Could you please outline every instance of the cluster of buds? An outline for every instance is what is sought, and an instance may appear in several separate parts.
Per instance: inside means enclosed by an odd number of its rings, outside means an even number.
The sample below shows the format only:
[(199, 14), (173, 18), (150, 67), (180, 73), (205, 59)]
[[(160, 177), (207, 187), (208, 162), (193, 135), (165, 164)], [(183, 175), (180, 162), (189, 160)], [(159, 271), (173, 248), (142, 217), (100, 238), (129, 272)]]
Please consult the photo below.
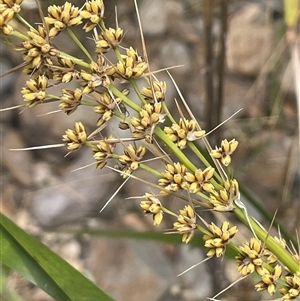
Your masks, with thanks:
[(22, 88), (21, 93), (23, 94), (23, 98), (26, 103), (26, 106), (31, 107), (33, 107), (40, 103), (41, 103), (45, 100), (46, 96), (46, 89), (48, 85), (48, 79), (46, 76), (42, 75), (35, 79), (30, 79), (30, 80), (26, 82), (26, 86)]
[(170, 127), (166, 127), (165, 126), (164, 131), (172, 141), (174, 143), (181, 149), (185, 148), (188, 141), (193, 141), (197, 140), (201, 138), (205, 135), (205, 131), (203, 130), (196, 130), (197, 124), (195, 120), (189, 120), (181, 118), (180, 117), (179, 124), (175, 124), (175, 123)]
[[(121, 175), (125, 180), (131, 177), (137, 179), (136, 170), (141, 169), (157, 177), (157, 183), (152, 183), (146, 179), (141, 180), (159, 191), (158, 194), (145, 193), (140, 205), (146, 215), (151, 215), (155, 226), (161, 225), (163, 219), (167, 214), (176, 219), (172, 224), (173, 228), (167, 232), (181, 234), (183, 243), (189, 243), (193, 238), (197, 239), (196, 231), (203, 232), (204, 247), (208, 248), (207, 257), (224, 257), (238, 229), (226, 220), (219, 226), (205, 222), (198, 211), (199, 207), (224, 213), (231, 212), (241, 218), (252, 231), (260, 233), (264, 231), (260, 225), (250, 218), (240, 199), (239, 182), (231, 176), (231, 172), (228, 168), (239, 143), (234, 139), (222, 141), (220, 146), (212, 149), (205, 132), (191, 114), (186, 118), (179, 108), (180, 119), (176, 121), (167, 108), (167, 83), (160, 81), (149, 71), (148, 62), (132, 47), (124, 48), (120, 45), (124, 37), (124, 31), (118, 25), (114, 28), (106, 28), (104, 20), (104, 5), (102, 0), (87, 0), (81, 8), (66, 1), (62, 6), (52, 5), (48, 7), (48, 14), (36, 28), (23, 20), (24, 30), (20, 33), (12, 27), (11, 22), (20, 11), (21, 0), (3, 0), (0, 4), (0, 31), (12, 45), (14, 40), (10, 41), (10, 36), (22, 40), (14, 48), (23, 53), (23, 71), (31, 77), (21, 91), (25, 106), (30, 108), (48, 102), (58, 102), (58, 108), (68, 116), (86, 106), (91, 108), (91, 114), (98, 114), (95, 130), (88, 135), (83, 122), (76, 122), (73, 129), (68, 129), (62, 137), (63, 143), (69, 152), (77, 151), (84, 147), (91, 149), (96, 168), (101, 169), (107, 167)], [(296, 268), (300, 255), (291, 255), (281, 241), (270, 244), (267, 238), (263, 242), (256, 236), (238, 248), (236, 246), (238, 271), (243, 277), (256, 272), (260, 277), (260, 281), (254, 286), (257, 291), (265, 290), (271, 295), (278, 291), (283, 295), (283, 300), (294, 300), (300, 295), (300, 271)], [(67, 53), (56, 45), (55, 38), (63, 32), (67, 33), (86, 56), (87, 60), (77, 58)], [(165, 197), (170, 195), (188, 202), (178, 213), (171, 212), (157, 196)], [(92, 51), (88, 51), (73, 32), (74, 27), (80, 28), (95, 42)], [(114, 120), (118, 120), (119, 128), (124, 130), (124, 137), (103, 133), (103, 129), (111, 129)], [(53, 95), (47, 92), (49, 87), (63, 85), (71, 81), (73, 85), (63, 86), (60, 95)], [(138, 102), (129, 97), (129, 89), (121, 84), (131, 85)], [(154, 160), (161, 160), (161, 171), (151, 165)], [(145, 83), (145, 87), (139, 88), (136, 78)], [(206, 229), (198, 224), (198, 219), (205, 223)], [(292, 260), (285, 261), (284, 256), (291, 256)], [(201, 141), (206, 148), (202, 150)], [(281, 252), (276, 252), (276, 248), (280, 248)]]
[[(293, 300), (300, 296), (300, 283), (299, 272), (291, 273), (289, 270), (284, 277), (283, 275), (284, 269), (279, 260), (269, 249), (265, 247), (264, 243), (256, 238), (251, 238), (250, 241), (245, 243), (239, 247), (239, 253), (236, 258), (238, 263), (238, 271), (244, 276), (251, 274), (255, 271), (260, 276), (261, 280), (254, 286), (257, 291), (267, 291), (270, 295), (274, 295), (276, 292), (280, 292), (283, 296), (282, 300)], [(286, 247), (282, 244), (283, 247)]]
[(228, 142), (226, 138), (225, 140), (222, 140), (221, 145), (221, 147), (216, 147), (216, 149), (211, 151), (211, 156), (216, 159), (220, 159), (222, 163), (224, 166), (228, 166), (231, 162), (231, 156), (236, 149), (238, 145), (238, 142), (234, 139)]
[(149, 193), (145, 193), (145, 200), (141, 202), (140, 206), (143, 209), (145, 214), (147, 215), (151, 214), (153, 217), (153, 221), (154, 225), (160, 225), (162, 221), (163, 217), (163, 211), (161, 203), (158, 198), (154, 196), (155, 195)]
[(216, 256), (217, 257), (224, 256), (226, 250), (226, 246), (235, 235), (238, 231), (236, 226), (230, 227), (230, 225), (228, 221), (223, 222), (223, 223), (221, 227), (217, 227), (214, 223), (211, 223), (208, 227), (209, 233), (203, 236), (203, 240), (205, 241), (205, 245), (204, 246), (209, 249), (208, 253), (207, 254), (208, 257)]
[(188, 243), (193, 237), (194, 235), (194, 230), (195, 230), (197, 226), (196, 221), (196, 216), (194, 208), (192, 208), (189, 204), (179, 211), (179, 215), (177, 216), (177, 220), (173, 225), (174, 229), (179, 233), (182, 234), (182, 242)]
[(114, 48), (119, 45), (122, 40), (123, 36), (123, 30), (120, 28), (115, 29), (113, 28), (108, 28), (110, 29), (105, 29), (96, 42), (96, 47), (95, 51), (100, 54), (108, 52), (111, 48)]
[(161, 103), (156, 103), (154, 104), (146, 103), (139, 112), (139, 116), (135, 118), (135, 116), (131, 118), (131, 125), (132, 125), (134, 129), (133, 133), (133, 137), (142, 139), (144, 138), (148, 143), (152, 143), (152, 137), (155, 126), (159, 123), (162, 123), (164, 120), (164, 114), (162, 114), (162, 108)]
[(132, 78), (136, 79), (142, 77), (145, 71), (147, 70), (148, 66), (146, 62), (137, 53), (131, 46), (126, 52), (126, 55), (122, 55), (121, 60), (114, 66), (108, 71), (108, 74), (114, 78), (122, 78), (128, 80)]
[(108, 160), (112, 157), (116, 145), (115, 141), (112, 136), (109, 137), (100, 141), (99, 142), (93, 149), (93, 156), (97, 163), (96, 167), (100, 169), (101, 169), (106, 165)]
[(5, 0), (7, 1), (2, 1), (0, 4), (0, 33), (2, 33), (5, 35), (11, 35), (13, 32), (14, 28), (10, 25), (8, 23), (13, 19), (14, 15), (20, 12), (21, 8), (20, 6), (23, 1), (24, 0)]
[(50, 26), (48, 27), (52, 26), (49, 31), (49, 37), (53, 37), (56, 36), (67, 27), (75, 26), (81, 24), (82, 22), (82, 17), (80, 16), (80, 12), (79, 8), (75, 6), (68, 2), (67, 1), (64, 5), (60, 6), (53, 5), (48, 8), (48, 15), (49, 16), (45, 17), (45, 22)]
[(152, 87), (145, 87), (141, 89), (141, 93), (145, 98), (146, 101), (150, 103), (156, 102), (160, 102), (165, 100), (165, 96), (167, 87), (166, 86), (166, 82), (153, 81), (152, 83)]
[(76, 122), (74, 128), (74, 130), (68, 129), (63, 136), (63, 141), (66, 142), (67, 146), (70, 151), (73, 151), (79, 149), (87, 140), (87, 133), (84, 126), (81, 122)]
[(142, 159), (144, 156), (146, 152), (146, 150), (145, 146), (141, 145), (138, 147), (134, 147), (134, 146), (130, 144), (124, 148), (124, 154), (119, 157), (119, 162), (125, 167), (123, 170), (123, 174), (122, 172), (123, 177), (127, 177), (129, 175), (134, 171), (138, 169), (139, 165), (139, 163)]

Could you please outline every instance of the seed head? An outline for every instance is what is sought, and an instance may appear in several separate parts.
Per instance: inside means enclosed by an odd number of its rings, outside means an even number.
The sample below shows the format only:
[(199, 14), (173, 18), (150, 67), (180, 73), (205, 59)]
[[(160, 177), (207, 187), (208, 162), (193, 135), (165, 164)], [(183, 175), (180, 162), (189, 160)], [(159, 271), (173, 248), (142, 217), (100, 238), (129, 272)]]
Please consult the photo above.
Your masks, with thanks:
[(277, 286), (277, 282), (280, 278), (282, 274), (282, 270), (281, 266), (277, 265), (276, 265), (272, 272), (270, 272), (267, 270), (265, 270), (265, 274), (261, 277), (262, 280), (258, 282), (255, 286), (256, 291), (260, 291), (267, 290), (270, 295), (272, 295), (276, 292)]
[(76, 122), (74, 128), (74, 130), (68, 129), (62, 137), (63, 138), (62, 140), (67, 143), (67, 146), (70, 151), (73, 151), (79, 149), (87, 140), (87, 133), (84, 126), (81, 122)]
[(5, 35), (9, 35), (13, 32), (13, 28), (12, 26), (8, 24), (12, 19), (15, 13), (13, 9), (8, 6), (4, 4), (3, 3), (1, 8), (0, 6), (0, 33), (2, 33)]
[(202, 171), (201, 169), (196, 169), (195, 173), (187, 172), (185, 176), (185, 180), (189, 183), (189, 192), (192, 193), (196, 193), (200, 191), (212, 192), (214, 188), (214, 186), (209, 182), (212, 177), (213, 177), (215, 169), (210, 166), (208, 167)]
[(155, 195), (149, 193), (145, 193), (145, 196), (146, 200), (142, 201), (141, 201), (140, 205), (144, 211), (144, 212), (146, 215), (150, 215), (150, 213), (153, 217), (153, 221), (154, 225), (160, 225), (162, 221), (163, 217), (162, 205), (161, 204), (158, 198), (154, 196)]
[(15, 14), (20, 12), (21, 8), (20, 6), (23, 1), (24, 0), (2, 0), (0, 4), (0, 13), (1, 13), (6, 10), (10, 10)]
[(182, 242), (188, 243), (193, 237), (194, 235), (194, 231), (197, 226), (196, 221), (196, 217), (194, 209), (189, 205), (184, 207), (184, 209), (181, 209), (176, 221), (173, 225), (174, 229), (177, 231), (181, 234), (183, 234), (182, 238)]
[(218, 191), (214, 190), (212, 190), (209, 196), (209, 203), (214, 207), (212, 208), (216, 211), (224, 212), (228, 211), (232, 211), (234, 207), (234, 201), (238, 198), (239, 194), (239, 188), (237, 180), (233, 179), (231, 180), (225, 180), (223, 186), (224, 188)]
[(51, 67), (53, 64), (52, 57), (56, 57), (59, 55), (59, 51), (50, 43), (48, 35), (46, 30), (42, 26), (38, 26), (37, 30), (32, 28), (26, 33), (30, 39), (26, 40), (22, 43), (23, 47), (23, 52), (24, 56), (23, 59), (27, 64), (24, 70), (25, 73), (31, 75), (37, 72), (40, 74), (47, 74), (48, 78), (52, 78), (52, 71)]
[(26, 103), (27, 108), (28, 107), (33, 107), (41, 103), (45, 100), (46, 96), (46, 89), (48, 85), (48, 80), (46, 76), (42, 75), (35, 79), (30, 79), (30, 80), (26, 82), (26, 86), (22, 88), (21, 93), (23, 94), (23, 98)]
[(82, 18), (79, 13), (79, 8), (75, 6), (68, 2), (65, 2), (64, 5), (60, 6), (53, 5), (48, 7), (48, 17), (44, 17), (47, 24), (53, 26), (50, 30), (49, 33), (49, 37), (53, 37), (56, 36), (63, 30), (67, 27), (75, 26), (81, 24), (82, 22), (81, 20)]
[[(165, 100), (166, 88), (166, 82), (160, 81), (153, 81), (152, 84), (152, 88), (150, 87), (145, 87), (141, 89), (141, 92), (143, 96), (144, 96), (146, 101), (151, 103), (158, 102)], [(155, 97), (153, 96), (153, 92), (154, 90)]]
[(100, 92), (95, 95), (96, 100), (98, 104), (98, 105), (94, 107), (94, 109), (95, 113), (103, 115), (98, 119), (97, 123), (97, 126), (100, 126), (109, 120), (113, 116), (113, 112), (116, 106), (118, 106), (121, 102), (121, 98), (113, 99), (111, 96), (107, 91), (103, 91), (105, 92)]
[(165, 126), (164, 131), (171, 140), (181, 149), (185, 148), (188, 141), (193, 141), (198, 139), (204, 136), (205, 135), (205, 131), (204, 130), (200, 130), (200, 131), (196, 130), (196, 122), (193, 120), (189, 120), (181, 118), (180, 117), (179, 124), (175, 124), (175, 123), (170, 127), (166, 127)]
[(63, 94), (62, 94), (61, 98), (62, 102), (60, 103), (59, 108), (63, 111), (68, 115), (69, 115), (76, 111), (76, 110), (80, 104), (80, 100), (81, 100), (83, 94), (82, 89), (81, 89), (78, 88), (73, 91), (68, 89), (62, 89)]
[(300, 272), (297, 271), (297, 272), (291, 275), (285, 277), (285, 286), (280, 289), (280, 292), (283, 296), (282, 300), (293, 300), (300, 296)]
[[(168, 190), (176, 192), (180, 190), (181, 189), (188, 189), (188, 183), (185, 179), (186, 171), (187, 173), (187, 168), (182, 164), (178, 162), (171, 164), (167, 164), (166, 167), (165, 171), (163, 174), (163, 178), (159, 179), (159, 185), (164, 187), (167, 191)], [(165, 191), (160, 192), (165, 194)]]
[(101, 169), (106, 165), (109, 158), (111, 158), (111, 157), (114, 152), (114, 151), (116, 144), (114, 143), (109, 143), (108, 141), (114, 137), (110, 136), (109, 137), (104, 139), (97, 144), (96, 147), (93, 148), (93, 156), (97, 163), (96, 167), (99, 169)]
[(122, 165), (125, 165), (125, 169), (122, 170), (126, 174), (121, 175), (126, 178), (127, 174), (130, 174), (137, 169), (138, 169), (139, 165), (139, 161), (142, 160), (142, 159), (146, 152), (146, 150), (145, 146), (141, 145), (137, 147), (134, 147), (134, 146), (130, 144), (124, 148), (124, 155), (120, 156), (119, 161)]
[(148, 67), (147, 63), (142, 59), (132, 47), (131, 47), (126, 51), (126, 55), (122, 55), (122, 60), (117, 63), (116, 66), (112, 66), (107, 70), (107, 74), (113, 76), (111, 77), (123, 78), (127, 80), (131, 78), (138, 78), (142, 76)]
[(104, 14), (104, 4), (102, 0), (93, 0), (91, 1), (87, 1), (85, 4), (85, 9), (80, 12), (80, 16), (84, 19), (88, 20), (86, 24), (84, 25), (83, 29), (87, 32), (91, 31), (102, 19)]
[(216, 159), (220, 159), (222, 163), (224, 166), (228, 166), (231, 162), (231, 157), (230, 157), (236, 149), (238, 145), (238, 142), (234, 139), (228, 142), (226, 139), (221, 141), (221, 147), (216, 147), (216, 149), (211, 151), (211, 156)]
[(156, 125), (159, 123), (164, 121), (164, 114), (162, 114), (162, 108), (161, 103), (153, 103), (155, 104), (146, 103), (139, 112), (139, 116), (137, 117), (132, 117), (130, 121), (132, 126), (134, 127), (133, 136), (133, 137), (138, 138), (145, 138), (145, 140), (149, 143), (153, 142), (152, 141), (152, 134)]
[(239, 265), (238, 266), (238, 271), (244, 276), (253, 273), (255, 270), (259, 275), (263, 275), (268, 271), (263, 266), (263, 261), (262, 257), (266, 254), (266, 252), (261, 242), (255, 238), (251, 238), (250, 242), (246, 243), (239, 247), (240, 251), (239, 255), (236, 258)]
[(220, 228), (218, 227), (213, 223), (211, 223), (208, 227), (210, 234), (206, 234), (202, 237), (205, 242), (205, 247), (209, 248), (209, 250), (207, 254), (208, 257), (216, 256), (217, 257), (223, 256), (226, 250), (226, 246), (229, 242), (234, 236), (237, 232), (237, 227), (230, 227), (229, 221), (225, 221)]
[(75, 69), (75, 63), (71, 60), (73, 59), (65, 58), (58, 58), (58, 60), (59, 66), (52, 66), (53, 72), (53, 77), (57, 82), (62, 83), (66, 83), (70, 82), (74, 78), (79, 79), (79, 71)]

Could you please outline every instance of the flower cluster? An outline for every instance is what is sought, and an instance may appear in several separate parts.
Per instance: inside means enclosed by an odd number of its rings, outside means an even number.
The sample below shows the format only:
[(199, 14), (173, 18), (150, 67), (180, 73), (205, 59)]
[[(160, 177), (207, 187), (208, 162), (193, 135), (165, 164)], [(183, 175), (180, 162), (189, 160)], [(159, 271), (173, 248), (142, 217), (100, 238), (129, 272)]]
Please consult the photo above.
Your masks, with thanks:
[(209, 249), (207, 256), (211, 257), (214, 256), (219, 257), (224, 255), (226, 250), (226, 246), (235, 235), (238, 231), (236, 226), (230, 227), (230, 225), (228, 221), (224, 221), (221, 227), (217, 227), (214, 223), (211, 223), (208, 227), (209, 233), (203, 236), (203, 240), (205, 241), (205, 245), (204, 246)]
[[(257, 291), (265, 290), (271, 295), (278, 291), (283, 295), (283, 300), (290, 300), (298, 298), (300, 291), (299, 255), (291, 254), (282, 240), (268, 239), (267, 235), (263, 237), (264, 228), (249, 217), (244, 205), (241, 201), (238, 180), (232, 177), (232, 171), (228, 168), (239, 143), (234, 139), (221, 141), (220, 145), (213, 149), (208, 141), (209, 137), (189, 110), (179, 110), (180, 118), (176, 119), (172, 116), (168, 108), (167, 82), (160, 81), (150, 72), (148, 60), (138, 53), (134, 47), (125, 48), (121, 46), (124, 36), (124, 30), (117, 25), (116, 28), (106, 28), (104, 17), (105, 8), (102, 0), (89, 0), (81, 8), (66, 1), (61, 5), (49, 5), (46, 17), (41, 16), (42, 22), (36, 26), (31, 25), (21, 18), (19, 22), (25, 26), (22, 33), (14, 29), (12, 21), (15, 15), (20, 13), (22, 0), (3, 0), (0, 4), (0, 32), (11, 44), (15, 43), (16, 38), (20, 40), (15, 46), (16, 50), (21, 52), (23, 57), (23, 72), (31, 77), (21, 90), (25, 106), (29, 108), (48, 102), (57, 102), (57, 107), (65, 118), (85, 106), (91, 109), (91, 113), (99, 117), (94, 125), (95, 129), (89, 135), (83, 122), (77, 121), (72, 129), (67, 129), (62, 136), (63, 144), (69, 152), (80, 151), (81, 148), (89, 148), (94, 165), (100, 169), (107, 167), (124, 178), (124, 184), (129, 177), (142, 181), (157, 190), (157, 194), (145, 192), (140, 205), (146, 215), (151, 215), (155, 226), (161, 225), (165, 216), (169, 215), (173, 220), (172, 229), (166, 232), (181, 234), (183, 243), (189, 243), (193, 238), (197, 239), (196, 231), (203, 233), (204, 246), (208, 249), (207, 258), (224, 256), (238, 230), (225, 219), (220, 227), (213, 223), (209, 224), (200, 216), (202, 208), (224, 213), (231, 212), (241, 219), (256, 237), (239, 247), (236, 246), (238, 270), (243, 277), (256, 272), (260, 277), (260, 281), (254, 286)], [(85, 56), (85, 60), (73, 56), (60, 47), (54, 40), (63, 33), (68, 34)], [(177, 212), (172, 212), (161, 198), (167, 199), (169, 195), (187, 202), (185, 206)], [(92, 50), (87, 50), (72, 30), (75, 26), (77, 30), (82, 30), (94, 43)], [(114, 121), (118, 121), (119, 128), (123, 130), (124, 135), (118, 137), (115, 130), (108, 134), (103, 132), (104, 129), (111, 130)], [(150, 173), (158, 179), (153, 183), (146, 177), (142, 179), (138, 178), (138, 169)], [(61, 87), (60, 95), (51, 95), (48, 89), (53, 86)], [(155, 160), (161, 160), (161, 169), (157, 170), (151, 163)], [(206, 227), (199, 225), (198, 220), (202, 221)], [(187, 111), (189, 116), (184, 116), (183, 111)], [(291, 260), (285, 260), (284, 256), (291, 257)], [(133, 97), (128, 92), (135, 93)]]
[[(299, 270), (294, 273), (287, 271), (284, 276), (284, 269), (278, 258), (259, 240), (256, 238), (251, 238), (250, 241), (245, 243), (239, 247), (239, 253), (236, 258), (238, 265), (238, 271), (244, 276), (251, 274), (255, 272), (260, 276), (261, 280), (254, 286), (257, 291), (262, 291), (266, 290), (270, 295), (272, 295), (279, 291), (283, 296), (282, 300), (293, 300), (300, 296), (300, 285)], [(283, 248), (283, 251), (286, 248), (286, 244), (281, 240), (279, 242)]]
[(13, 32), (13, 27), (9, 24), (12, 19), (13, 19), (14, 15), (20, 12), (21, 8), (20, 6), (23, 1), (24, 0), (4, 0), (6, 1), (1, 1), (0, 6), (0, 33), (2, 33), (5, 35), (11, 35)]

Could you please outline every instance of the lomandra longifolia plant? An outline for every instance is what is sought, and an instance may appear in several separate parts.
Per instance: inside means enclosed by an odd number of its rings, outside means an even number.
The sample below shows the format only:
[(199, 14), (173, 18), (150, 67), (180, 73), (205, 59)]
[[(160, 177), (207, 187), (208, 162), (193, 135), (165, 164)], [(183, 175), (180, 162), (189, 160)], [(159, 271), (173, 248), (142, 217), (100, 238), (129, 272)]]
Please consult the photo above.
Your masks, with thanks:
[[(298, 298), (300, 294), (300, 255), (295, 246), (290, 246), (280, 237), (273, 237), (255, 220), (248, 215), (246, 208), (240, 199), (239, 184), (237, 180), (228, 175), (228, 166), (231, 162), (231, 156), (238, 146), (237, 140), (221, 140), (219, 146), (213, 150), (208, 140), (209, 136), (194, 117), (174, 81), (173, 82), (181, 98), (181, 103), (178, 108), (181, 117), (177, 121), (168, 110), (167, 88), (166, 83), (161, 81), (150, 71), (145, 49), (142, 57), (133, 46), (128, 48), (121, 47), (124, 31), (121, 27), (107, 28), (104, 19), (104, 3), (100, 0), (87, 1), (82, 7), (77, 7), (66, 1), (62, 6), (52, 5), (48, 7), (47, 16), (43, 16), (40, 6), (38, 5), (42, 20), (40, 24), (32, 25), (20, 16), (22, 0), (0, 0), (0, 28), (2, 37), (12, 49), (22, 54), (24, 62), (22, 65), (23, 71), (29, 78), (20, 91), (23, 95), (24, 107), (30, 108), (50, 102), (56, 102), (66, 118), (82, 106), (88, 106), (94, 114), (99, 116), (93, 132), (87, 133), (85, 126), (79, 119), (75, 124), (73, 129), (67, 129), (62, 136), (62, 145), (70, 152), (77, 152), (84, 148), (89, 148), (97, 169), (108, 168), (117, 173), (126, 181), (131, 178), (146, 183), (153, 191), (146, 191), (141, 201), (140, 206), (146, 215), (152, 215), (154, 225), (160, 225), (165, 215), (170, 215), (174, 218), (173, 229), (168, 232), (181, 234), (183, 243), (189, 243), (193, 238), (196, 231), (201, 232), (207, 249), (207, 259), (214, 257), (223, 258), (228, 244), (237, 251), (236, 266), (242, 278), (253, 273), (257, 274), (260, 280), (254, 285), (257, 291), (265, 290), (272, 295), (279, 291), (284, 301)], [(239, 230), (225, 219), (221, 225), (207, 222), (195, 211), (198, 207), (220, 212), (233, 212), (249, 229), (254, 236), (240, 246), (233, 243), (232, 239)], [(85, 55), (86, 60), (76, 58), (58, 47), (54, 40), (64, 31), (71, 37)], [(93, 53), (89, 52), (73, 32), (74, 27), (80, 27), (94, 43)], [(186, 205), (178, 212), (171, 212), (165, 200), (168, 195), (186, 201)], [(119, 128), (126, 133), (127, 138), (116, 137), (115, 131), (105, 137), (101, 130), (111, 128), (110, 123), (114, 118), (118, 120)], [(157, 182), (151, 183), (135, 175), (138, 168), (157, 176)], [(61, 86), (61, 95), (50, 94), (48, 89), (53, 86)], [(156, 170), (151, 165), (152, 160), (161, 160), (162, 171)], [(132, 86), (131, 93), (137, 94), (134, 98), (130, 97), (128, 89), (121, 89), (124, 84)], [(72, 90), (64, 85), (72, 81), (77, 83), (77, 88)], [(193, 152), (197, 160), (192, 161), (186, 154), (187, 149)], [(144, 83), (144, 87), (140, 89), (137, 83), (138, 78)], [(185, 117), (181, 110), (183, 106), (189, 115)], [(108, 59), (107, 52), (114, 54), (114, 59)], [(199, 142), (204, 145), (204, 152), (199, 146)]]

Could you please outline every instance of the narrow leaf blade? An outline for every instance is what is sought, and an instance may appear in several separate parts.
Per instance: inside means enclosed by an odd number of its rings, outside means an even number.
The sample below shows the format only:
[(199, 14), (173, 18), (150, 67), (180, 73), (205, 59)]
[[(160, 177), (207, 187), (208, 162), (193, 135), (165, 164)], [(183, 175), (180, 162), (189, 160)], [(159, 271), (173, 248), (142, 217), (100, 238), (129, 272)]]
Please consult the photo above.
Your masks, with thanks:
[(0, 212), (0, 261), (5, 265), (16, 271), (35, 284), (59, 301), (112, 301), (114, 300), (83, 275), (75, 269), (57, 254), (52, 251), (46, 246), (25, 232), (4, 215)]

